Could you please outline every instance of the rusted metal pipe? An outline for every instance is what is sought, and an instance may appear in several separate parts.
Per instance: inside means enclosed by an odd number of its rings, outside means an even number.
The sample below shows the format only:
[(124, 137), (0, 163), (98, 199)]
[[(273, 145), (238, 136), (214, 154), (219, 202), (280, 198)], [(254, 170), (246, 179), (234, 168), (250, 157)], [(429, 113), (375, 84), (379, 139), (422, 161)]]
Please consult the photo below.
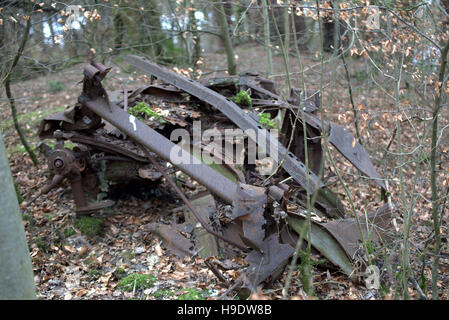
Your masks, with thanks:
[[(94, 100), (90, 100), (82, 99), (81, 102), (92, 111), (109, 122), (138, 143), (144, 146), (156, 154), (165, 161), (172, 162), (170, 158), (172, 152), (187, 152), (166, 138), (162, 135), (122, 109), (118, 107), (113, 103), (108, 104), (102, 96)], [(193, 155), (189, 155), (191, 162), (187, 163), (182, 162), (177, 164), (173, 163), (173, 165), (203, 185), (209, 190), (230, 204), (237, 198), (237, 185), (233, 182), (202, 162)]]

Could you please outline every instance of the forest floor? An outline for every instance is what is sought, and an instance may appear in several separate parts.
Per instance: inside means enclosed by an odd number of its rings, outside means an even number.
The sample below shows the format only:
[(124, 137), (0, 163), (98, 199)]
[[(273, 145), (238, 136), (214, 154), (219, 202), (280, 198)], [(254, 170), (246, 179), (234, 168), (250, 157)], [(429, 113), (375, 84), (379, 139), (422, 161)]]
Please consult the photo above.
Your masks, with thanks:
[[(221, 295), (226, 289), (199, 258), (181, 259), (168, 253), (158, 238), (142, 229), (145, 224), (163, 219), (170, 220), (172, 209), (183, 205), (180, 200), (172, 201), (164, 197), (155, 198), (148, 201), (137, 199), (120, 200), (112, 211), (101, 217), (102, 227), (101, 233), (89, 236), (80, 232), (81, 226), (76, 222), (72, 197), (65, 187), (56, 188), (30, 205), (26, 203), (38, 194), (47, 181), (47, 167), (43, 155), (35, 168), (21, 145), (13, 126), (8, 105), (3, 97), (0, 101), (0, 126), (8, 153), (11, 169), (23, 201), (21, 206), (35, 277), (38, 296), (42, 299), (199, 299), (236, 298), (235, 294)], [(395, 128), (394, 103), (382, 92), (374, 87), (366, 91), (365, 63), (356, 60), (351, 63), (351, 76), (356, 104), (365, 106), (359, 109), (364, 145), (380, 175), (389, 178), (393, 202), (400, 203), (401, 197), (397, 159), (392, 153), (386, 152)], [(15, 83), (12, 88), (18, 107), (19, 119), (30, 143), (34, 146), (38, 143), (37, 132), (41, 118), (75, 103), (81, 90), (82, 68), (81, 63), (57, 73)], [(410, 246), (411, 265), (418, 282), (423, 274), (426, 280), (425, 293), (430, 297), (429, 284), (432, 256), (425, 248), (432, 231), (428, 159), (424, 157), (423, 179), (417, 190), (422, 196), (418, 197), (413, 212)], [(386, 279), (380, 290), (369, 290), (362, 284), (353, 283), (343, 274), (314, 266), (313, 275), (316, 299), (393, 299), (393, 279)], [(344, 69), (339, 65), (333, 87), (327, 89), (332, 75), (329, 67), (325, 67), (323, 104), (328, 118), (354, 131)], [(381, 205), (380, 190), (369, 184), (361, 182), (352, 166), (337, 154), (335, 159), (346, 183), (354, 197), (357, 210), (370, 213)], [(249, 71), (264, 74), (266, 67), (263, 48), (248, 44), (236, 49), (239, 72)], [(447, 205), (442, 222), (443, 255), (439, 267), (440, 277), (438, 283), (442, 299), (448, 299), (449, 286), (448, 235), (449, 205)], [(145, 83), (145, 78), (125, 72), (123, 63), (112, 63), (113, 69), (105, 82), (106, 89), (119, 89), (125, 82), (128, 88), (137, 87)], [(218, 54), (205, 54), (202, 69), (207, 77), (221, 76), (224, 72), (212, 72), (226, 68), (225, 55)], [(319, 61), (310, 55), (302, 60), (309, 69), (306, 75), (307, 88), (318, 90), (320, 86)], [(279, 279), (251, 297), (260, 299), (281, 299), (286, 272)], [(412, 122), (413, 126), (404, 124), (402, 132), (404, 144), (411, 147), (416, 145), (417, 134), (426, 123)], [(274, 57), (274, 75), (282, 93), (286, 88), (282, 57), (278, 55)], [(409, 206), (413, 181), (416, 172), (412, 166), (404, 167), (405, 201)], [(294, 299), (310, 299), (303, 292), (299, 276), (295, 272), (289, 294)], [(400, 265), (399, 244), (386, 253), (391, 266)], [(291, 57), (292, 85), (300, 88), (297, 59)], [(133, 274), (152, 275), (135, 280), (136, 288), (125, 288), (124, 278), (134, 282)], [(448, 156), (449, 138), (446, 132), (441, 139), (443, 152)], [(447, 159), (440, 166), (443, 181), (449, 170)], [(402, 216), (397, 213), (395, 219), (400, 234), (402, 228)], [(235, 279), (240, 271), (231, 269), (224, 274)], [(448, 123), (447, 107), (442, 117), (442, 126)], [(337, 193), (344, 195), (343, 186), (334, 186)], [(419, 298), (417, 291), (410, 289), (411, 298)], [(394, 140), (389, 151), (397, 151)], [(345, 197), (343, 203), (349, 207), (349, 203)]]

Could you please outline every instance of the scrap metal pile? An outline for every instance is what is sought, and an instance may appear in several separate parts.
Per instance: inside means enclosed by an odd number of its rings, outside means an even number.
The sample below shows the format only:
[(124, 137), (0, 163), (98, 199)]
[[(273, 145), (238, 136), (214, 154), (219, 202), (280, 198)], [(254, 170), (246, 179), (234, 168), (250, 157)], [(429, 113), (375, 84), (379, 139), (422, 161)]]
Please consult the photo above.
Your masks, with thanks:
[[(39, 134), (40, 139), (56, 139), (53, 149), (42, 141), (39, 148), (46, 156), (52, 176), (51, 182), (44, 188), (43, 193), (67, 180), (71, 186), (77, 214), (90, 214), (115, 204), (110, 200), (103, 201), (104, 196), (134, 190), (151, 190), (164, 179), (175, 190), (186, 205), (182, 224), (151, 223), (145, 228), (162, 238), (166, 246), (178, 255), (201, 256), (220, 281), (230, 284), (220, 270), (227, 268), (218, 257), (244, 256), (247, 266), (235, 284), (254, 290), (259, 285), (280, 276), (291, 258), (299, 239), (309, 239), (313, 252), (325, 257), (334, 266), (355, 281), (362, 268), (356, 266), (363, 255), (362, 240), (378, 241), (385, 240), (390, 227), (392, 208), (387, 204), (381, 205), (377, 211), (361, 218), (345, 217), (345, 209), (339, 199), (318, 176), (322, 154), (322, 131), (328, 132), (328, 141), (360, 171), (361, 175), (384, 190), (385, 186), (365, 150), (343, 126), (323, 121), (315, 114), (319, 107), (318, 94), (310, 94), (306, 101), (301, 102), (301, 91), (293, 88), (287, 102), (277, 94), (274, 82), (252, 74), (205, 80), (201, 82), (194, 81), (139, 57), (129, 55), (127, 62), (151, 76), (152, 84), (135, 90), (106, 91), (101, 83), (110, 69), (99, 63), (92, 62), (84, 68), (83, 90), (76, 104), (59, 113), (46, 117), (40, 125)], [(225, 139), (190, 139), (187, 147), (182, 143), (175, 143), (170, 140), (171, 135), (177, 128), (189, 133), (198, 134), (196, 123), (201, 120), (200, 135), (211, 128), (220, 134), (230, 129), (252, 130), (257, 134), (240, 136), (230, 141)], [(206, 188), (188, 199), (173, 178), (179, 170)], [(223, 160), (228, 154), (215, 152), (227, 148), (230, 144), (231, 150), (240, 148), (244, 160), (241, 165), (235, 164), (235, 159), (207, 165), (201, 157), (211, 153), (214, 159)], [(306, 189), (317, 194), (312, 214), (320, 218), (311, 220), (310, 240), (305, 233), (307, 210)], [(269, 155), (255, 163), (248, 161), (250, 141)], [(279, 140), (266, 129), (277, 124), (270, 120), (267, 127), (261, 120), (261, 114), (270, 115), (267, 119), (282, 119), (279, 123)], [(278, 159), (270, 175), (265, 175), (260, 172), (267, 159)], [(173, 155), (184, 154), (189, 161), (173, 161)], [(250, 98), (237, 100), (235, 96), (244, 91)], [(310, 171), (305, 165), (305, 141)], [(72, 141), (72, 148), (65, 147), (65, 141)], [(302, 249), (308, 245), (303, 240)]]

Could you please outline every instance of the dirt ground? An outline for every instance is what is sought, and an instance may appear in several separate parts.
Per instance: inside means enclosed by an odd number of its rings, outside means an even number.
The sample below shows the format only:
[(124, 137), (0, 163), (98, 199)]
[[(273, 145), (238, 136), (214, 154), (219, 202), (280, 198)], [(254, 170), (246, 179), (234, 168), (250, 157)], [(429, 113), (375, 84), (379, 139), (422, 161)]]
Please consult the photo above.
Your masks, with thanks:
[[(8, 105), (2, 95), (0, 102), (0, 123), (13, 175), (24, 201), (21, 205), (26, 233), (30, 250), (38, 295), (42, 299), (175, 299), (179, 298), (236, 299), (235, 292), (223, 296), (227, 288), (221, 284), (200, 258), (180, 258), (170, 255), (157, 237), (143, 230), (143, 225), (156, 221), (169, 221), (177, 219), (173, 209), (183, 205), (167, 186), (162, 186), (163, 194), (146, 201), (133, 198), (119, 201), (111, 211), (103, 215), (104, 227), (102, 236), (84, 236), (74, 224), (74, 205), (70, 193), (63, 187), (54, 189), (47, 195), (39, 198), (29, 206), (26, 202), (36, 196), (47, 181), (47, 167), (41, 155), (39, 167), (34, 167), (22, 147), (13, 126)], [(368, 96), (364, 90), (367, 81), (356, 70), (364, 70), (364, 61), (353, 61), (350, 66), (356, 104), (362, 105), (359, 115), (364, 145), (380, 175), (389, 178), (393, 202), (400, 203), (401, 195), (395, 140), (391, 143), (390, 152), (386, 151), (394, 133), (395, 119), (389, 115), (395, 113), (395, 105), (383, 92), (373, 86)], [(57, 73), (15, 83), (12, 87), (20, 115), (19, 120), (31, 144), (35, 146), (39, 140), (36, 136), (39, 123), (44, 116), (61, 110), (75, 102), (81, 90), (82, 68), (81, 64)], [(428, 164), (416, 189), (420, 193), (413, 211), (413, 223), (410, 240), (410, 255), (415, 277), (426, 276), (428, 289), (430, 285), (432, 256), (424, 251), (432, 229)], [(393, 299), (394, 295), (391, 289), (393, 278), (380, 290), (367, 290), (364, 284), (356, 284), (340, 273), (315, 266), (313, 271), (316, 299)], [(341, 64), (333, 81), (330, 66), (325, 67), (323, 105), (329, 119), (345, 126), (354, 133), (353, 119), (344, 72)], [(350, 164), (339, 155), (334, 155), (337, 165), (355, 200), (356, 209), (360, 212), (370, 212), (381, 205), (380, 190), (358, 178), (357, 173)], [(266, 66), (263, 48), (245, 45), (237, 48), (239, 72), (250, 71), (265, 74)], [(135, 88), (145, 83), (145, 77), (125, 72), (123, 63), (111, 63), (113, 69), (104, 82), (106, 89), (118, 89), (124, 84), (129, 88)], [(448, 232), (449, 208), (447, 203), (441, 230), (444, 255), (440, 261), (440, 279), (438, 283), (442, 299), (447, 299), (449, 290)], [(154, 275), (153, 285), (143, 290), (126, 291), (119, 288), (121, 274), (141, 273)], [(429, 122), (410, 121), (413, 125), (404, 123), (402, 133), (406, 152), (411, 152), (416, 145), (417, 135)], [(207, 78), (225, 74), (212, 71), (226, 69), (224, 54), (205, 54), (202, 69)], [(310, 68), (306, 74), (307, 88), (320, 89), (319, 62), (311, 53), (303, 59), (304, 67)], [(253, 298), (281, 299), (286, 272), (279, 279), (259, 291)], [(282, 56), (274, 55), (274, 77), (282, 93), (286, 89)], [(405, 201), (409, 207), (415, 170), (413, 166), (404, 166)], [(288, 295), (296, 299), (307, 299), (296, 272)], [(385, 254), (393, 268), (399, 264), (399, 243)], [(290, 57), (292, 84), (299, 87), (298, 66), (296, 58)], [(440, 166), (441, 180), (448, 179), (449, 161), (443, 161)], [(449, 136), (445, 131), (441, 139), (443, 153), (448, 158)], [(332, 188), (342, 195), (344, 204), (350, 208), (342, 186), (335, 184)], [(224, 274), (233, 280), (239, 276), (239, 270), (231, 268)], [(441, 117), (441, 128), (448, 123), (448, 111), (446, 107)], [(400, 233), (402, 226), (402, 216), (396, 212), (395, 221)], [(416, 290), (409, 289), (413, 298), (419, 298)], [(328, 169), (329, 181), (337, 180)], [(414, 101), (409, 102), (412, 113)], [(56, 87), (56, 81), (63, 87)]]

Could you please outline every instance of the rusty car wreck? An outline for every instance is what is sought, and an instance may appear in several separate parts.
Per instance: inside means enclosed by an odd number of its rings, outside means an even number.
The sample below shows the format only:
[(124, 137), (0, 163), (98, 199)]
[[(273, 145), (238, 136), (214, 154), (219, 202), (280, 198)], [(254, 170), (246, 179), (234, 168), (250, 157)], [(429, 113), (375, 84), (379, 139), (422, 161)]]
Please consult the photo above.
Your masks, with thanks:
[[(293, 87), (289, 99), (285, 100), (278, 95), (274, 82), (254, 74), (249, 74), (197, 81), (192, 80), (137, 56), (128, 56), (127, 62), (151, 76), (152, 84), (137, 89), (108, 92), (102, 87), (102, 81), (110, 70), (100, 63), (91, 62), (84, 69), (83, 90), (76, 104), (59, 113), (48, 116), (41, 122), (39, 133), (40, 139), (57, 139), (53, 148), (41, 141), (39, 148), (45, 154), (52, 177), (51, 181), (42, 191), (42, 195), (67, 180), (70, 184), (78, 215), (90, 214), (114, 205), (114, 201), (104, 200), (98, 195), (110, 192), (113, 186), (130, 185), (148, 188), (164, 179), (177, 193), (184, 203), (184, 224), (175, 225), (152, 223), (146, 226), (146, 231), (155, 233), (173, 253), (181, 256), (188, 255), (201, 257), (220, 281), (232, 285), (220, 271), (219, 257), (243, 253), (248, 266), (232, 287), (255, 289), (262, 283), (275, 279), (282, 273), (295, 251), (298, 240), (309, 240), (313, 251), (325, 257), (334, 267), (356, 281), (365, 268), (358, 265), (362, 241), (368, 237), (373, 241), (384, 239), (391, 228), (393, 205), (386, 203), (380, 205), (378, 210), (360, 219), (349, 217), (337, 195), (319, 178), (322, 155), (322, 132), (326, 132), (328, 141), (368, 179), (374, 183), (384, 192), (386, 188), (365, 150), (346, 128), (331, 122), (322, 121), (317, 114), (320, 99), (317, 93), (309, 95), (307, 100), (301, 100), (301, 91)], [(267, 153), (278, 152), (280, 161), (277, 169), (267, 178), (258, 173), (256, 166), (246, 163), (241, 166), (225, 163), (213, 166), (204, 163), (193, 154), (191, 163), (171, 163), (170, 153), (182, 151), (182, 146), (170, 141), (170, 132), (180, 127), (192, 132), (195, 121), (202, 119), (202, 130), (213, 128), (220, 131), (238, 128), (242, 130), (252, 129), (263, 135)], [(278, 141), (260, 122), (255, 110), (262, 110), (274, 118), (281, 109), (284, 114)], [(179, 170), (205, 188), (189, 199), (171, 176)], [(324, 218), (325, 222), (311, 221), (310, 238), (303, 233), (307, 214), (306, 191), (316, 194), (313, 213)], [(250, 105), (237, 104), (233, 98), (241, 91), (247, 92), (251, 100)], [(141, 102), (151, 109), (151, 114), (131, 114), (130, 110)], [(260, 136), (248, 136), (241, 139), (260, 143)], [(187, 223), (192, 237), (184, 237)], [(76, 145), (71, 149), (65, 147), (65, 140)], [(200, 150), (207, 149), (207, 143), (200, 141)], [(162, 115), (153, 110), (166, 110)], [(310, 169), (305, 164), (306, 152)]]

